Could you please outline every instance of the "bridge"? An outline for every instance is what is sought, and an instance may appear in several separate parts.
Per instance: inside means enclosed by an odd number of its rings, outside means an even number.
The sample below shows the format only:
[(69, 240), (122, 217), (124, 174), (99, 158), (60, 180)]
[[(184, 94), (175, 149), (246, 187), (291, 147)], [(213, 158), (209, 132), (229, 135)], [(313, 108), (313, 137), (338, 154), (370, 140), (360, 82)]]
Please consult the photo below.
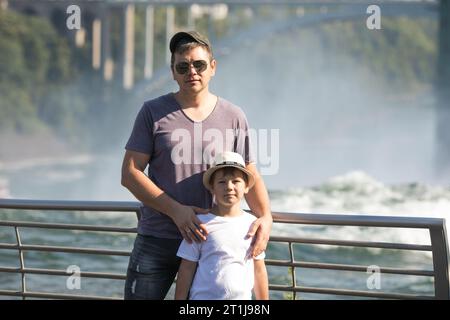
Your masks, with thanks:
[[(108, 0), (88, 1), (50, 0), (38, 1), (16, 0), (1, 0), (4, 7), (9, 7), (15, 10), (51, 17), (57, 16), (67, 18), (70, 14), (66, 12), (70, 5), (75, 4), (79, 5), (82, 22), (80, 30), (72, 30), (68, 33), (75, 45), (80, 47), (86, 45), (87, 38), (92, 40), (92, 68), (101, 71), (106, 82), (121, 75), (124, 88), (129, 90), (134, 86), (135, 42), (135, 15), (136, 7), (145, 7), (145, 60), (144, 75), (147, 82), (152, 80), (154, 74), (155, 58), (155, 7), (163, 8), (167, 12), (164, 26), (166, 45), (173, 34), (179, 30), (194, 29), (198, 19), (203, 16), (207, 16), (211, 24), (218, 20), (226, 19), (237, 7), (245, 7), (251, 10), (259, 6), (289, 6), (297, 9), (297, 17), (292, 17), (283, 21), (271, 21), (252, 27), (252, 38), (276, 31), (288, 30), (294, 26), (316, 25), (339, 20), (358, 19), (363, 22), (368, 17), (367, 10), (369, 5), (379, 5), (383, 16), (436, 16), (440, 14), (440, 57), (440, 66), (450, 65), (448, 44), (449, 24), (447, 18), (450, 10), (449, 0), (433, 1), (400, 1), (378, 0), (373, 1), (363, 0), (320, 0), (316, 1), (306, 0), (246, 0), (242, 1), (232, 0), (225, 1), (203, 0), (193, 2), (182, 0)], [(123, 47), (118, 61), (113, 61), (111, 50), (111, 24), (112, 14), (120, 11), (122, 30), (121, 34)], [(225, 40), (228, 46), (239, 45), (246, 33), (240, 29), (233, 41)], [(184, 11), (187, 17), (185, 25), (177, 25), (175, 19), (175, 11)], [(447, 89), (448, 69), (438, 67), (441, 71), (439, 78)], [(171, 59), (167, 44), (164, 52), (167, 65)]]

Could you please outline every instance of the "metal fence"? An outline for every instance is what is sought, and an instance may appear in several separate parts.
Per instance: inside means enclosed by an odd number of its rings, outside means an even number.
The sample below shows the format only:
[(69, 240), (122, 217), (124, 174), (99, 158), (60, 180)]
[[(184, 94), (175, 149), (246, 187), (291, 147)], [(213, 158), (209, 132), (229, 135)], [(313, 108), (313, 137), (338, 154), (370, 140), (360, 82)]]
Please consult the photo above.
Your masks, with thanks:
[[(274, 291), (288, 292), (294, 300), (299, 292), (343, 296), (365, 297), (387, 299), (450, 299), (447, 238), (444, 219), (430, 218), (353, 215), (288, 213), (273, 212), (274, 223), (282, 223), (304, 225), (335, 226), (350, 226), (380, 228), (400, 228), (425, 229), (429, 231), (431, 245), (365, 241), (351, 241), (347, 240), (297, 237), (286, 237), (274, 236), (270, 238), (270, 243), (285, 243), (289, 249), (289, 259), (285, 260), (266, 259), (266, 266), (290, 267), (290, 283), (280, 285), (269, 283), (269, 290)], [(352, 290), (341, 288), (325, 288), (298, 286), (296, 278), (296, 268), (302, 268), (359, 272), (367, 272), (368, 266), (353, 264), (340, 264), (300, 261), (296, 260), (293, 248), (294, 244), (304, 244), (338, 246), (360, 248), (368, 248), (391, 249), (411, 251), (427, 251), (432, 253), (433, 270), (423, 270), (411, 269), (406, 266), (400, 268), (380, 267), (380, 273), (430, 277), (434, 279), (434, 295), (411, 294), (362, 290)], [(5, 267), (0, 265), (0, 276), (4, 273), (15, 273), (21, 275), (21, 291), (0, 290), (0, 296), (13, 296), (25, 298), (76, 299), (115, 299), (114, 297), (102, 296), (74, 295), (69, 294), (27, 291), (26, 274), (35, 274), (57, 276), (68, 276), (67, 270), (60, 270), (26, 267), (24, 252), (28, 251), (76, 253), (117, 256), (129, 256), (130, 252), (126, 250), (114, 250), (108, 249), (24, 244), (21, 240), (21, 228), (36, 228), (106, 232), (136, 233), (136, 228), (127, 228), (108, 226), (15, 221), (0, 221), (0, 226), (14, 228), (17, 243), (0, 243), (0, 258), (3, 250), (14, 250), (18, 252), (19, 267)], [(80, 201), (54, 201), (32, 200), (0, 199), (0, 209), (33, 210), (90, 211), (106, 211), (135, 212), (140, 219), (140, 202)], [(79, 272), (81, 277), (101, 279), (125, 279), (125, 274), (93, 272)]]

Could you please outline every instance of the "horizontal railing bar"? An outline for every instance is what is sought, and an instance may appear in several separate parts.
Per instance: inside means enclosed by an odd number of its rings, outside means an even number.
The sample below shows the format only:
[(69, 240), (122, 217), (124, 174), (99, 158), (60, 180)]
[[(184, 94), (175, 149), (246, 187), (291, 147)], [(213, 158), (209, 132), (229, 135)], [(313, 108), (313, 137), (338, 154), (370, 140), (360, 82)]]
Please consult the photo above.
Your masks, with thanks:
[(412, 217), (384, 216), (358, 215), (321, 214), (299, 213), (277, 212), (273, 212), (272, 215), (275, 222), (282, 223), (309, 224), (314, 225), (356, 226), (380, 227), (399, 228), (429, 228), (433, 226), (442, 226), (444, 223), (444, 219), (440, 218)]
[[(408, 294), (402, 294), (379, 292), (373, 292), (363, 291), (322, 288), (302, 287), (288, 287), (277, 285), (270, 285), (268, 290), (291, 292), (293, 291), (306, 293), (325, 294), (355, 296), (377, 298), (400, 299), (418, 299), (422, 300), (433, 299), (433, 296), (419, 296)], [(0, 290), (0, 296), (7, 296), (30, 297), (40, 298), (63, 299), (78, 299), (101, 300), (120, 300), (123, 298), (117, 298), (101, 296), (81, 295), (60, 294), (40, 292), (27, 292), (23, 293), (19, 291), (5, 290)]]
[[(276, 260), (266, 259), (266, 265), (285, 267), (289, 267), (290, 266), (302, 268), (324, 269), (342, 271), (348, 271), (367, 272), (367, 266), (322, 263), (304, 262), (291, 262), (288, 260)], [(65, 276), (69, 274), (66, 271), (62, 270), (27, 268), (23, 269), (11, 267), (0, 267), (0, 272), (36, 274), (62, 275)], [(430, 270), (422, 270), (404, 269), (383, 267), (379, 269), (381, 273), (396, 274), (423, 276), (434, 276), (434, 272)], [(126, 278), (124, 274), (102, 273), (94, 272), (81, 272), (80, 275), (85, 277), (117, 279), (123, 280)]]
[(134, 201), (85, 201), (63, 200), (40, 200), (18, 199), (0, 199), (0, 208), (32, 210), (60, 210), (83, 211), (114, 211), (135, 212), (140, 210), (141, 203)]
[(103, 249), (87, 248), (65, 247), (57, 246), (35, 245), (23, 245), (19, 246), (16, 244), (10, 244), (0, 243), (0, 249), (12, 249), (19, 250), (19, 249), (27, 251), (35, 251), (58, 252), (74, 253), (97, 254), (103, 255), (122, 256), (129, 256), (131, 251), (115, 250)]
[[(397, 243), (375, 242), (354, 241), (348, 240), (310, 239), (312, 238), (284, 237), (277, 237), (270, 237), (270, 241), (275, 242), (288, 242), (308, 244), (334, 245), (343, 246), (365, 247), (407, 250), (426, 251), (432, 251), (432, 247), (429, 245), (405, 244)], [(126, 228), (120, 227), (100, 226), (90, 225), (68, 224), (42, 223), (34, 222), (12, 221), (0, 221), (0, 226), (9, 226), (28, 227), (60, 229), (92, 231), (105, 232), (112, 232), (135, 233), (137, 228)]]
[(29, 297), (38, 298), (61, 299), (73, 299), (96, 300), (122, 300), (122, 298), (118, 298), (103, 296), (81, 295), (76, 295), (55, 293), (37, 292), (32, 292), (28, 291), (26, 292), (7, 290), (0, 290), (0, 296), (6, 296)]
[[(294, 287), (290, 286), (274, 285), (269, 285), (269, 290), (275, 291), (294, 292), (292, 291), (298, 292), (320, 294), (326, 294), (339, 295), (352, 296), (395, 299), (421, 299), (419, 300), (433, 299), (433, 296), (419, 295), (380, 292), (374, 292), (354, 290), (341, 289), (323, 288), (319, 288), (299, 286)], [(40, 292), (25, 292), (9, 290), (0, 290), (0, 296), (36, 297), (41, 298), (64, 299), (86, 299), (119, 300), (122, 298), (116, 298), (100, 296), (80, 295), (61, 294)]]
[(24, 227), (37, 228), (58, 229), (81, 230), (88, 231), (111, 232), (136, 233), (137, 229), (135, 227), (129, 228), (110, 226), (83, 225), (77, 224), (70, 224), (48, 223), (33, 222), (15, 221), (0, 221), (0, 226)]
[(18, 250), (18, 246), (17, 244), (5, 243), (0, 243), (0, 249), (13, 250)]
[(275, 236), (270, 238), (270, 242), (288, 242), (308, 244), (332, 245), (343, 246), (363, 247), (374, 248), (397, 249), (404, 250), (427, 251), (432, 251), (432, 246), (430, 245), (409, 244), (399, 243), (377, 242), (361, 241), (343, 240), (318, 239), (295, 237), (283, 237)]
[[(435, 298), (432, 296), (420, 296), (408, 294), (403, 294), (379, 292), (374, 292), (351, 290), (324, 288), (316, 288), (299, 286), (295, 287), (278, 285), (269, 285), (269, 290), (275, 291), (294, 292), (292, 291), (299, 292), (321, 294), (326, 294), (369, 297), (376, 298), (401, 299), (418, 299), (422, 300)], [(8, 290), (0, 290), (0, 296), (36, 297), (39, 298), (66, 299), (82, 299), (121, 300), (121, 298), (106, 297), (102, 296), (79, 295), (61, 294), (38, 292), (24, 292)]]
[[(265, 259), (265, 264), (268, 265), (284, 267), (294, 267), (316, 269), (322, 269), (342, 271), (348, 271), (367, 272), (368, 266), (355, 265), (339, 264), (323, 263), (309, 262), (292, 262), (289, 260), (279, 260)], [(380, 273), (397, 274), (409, 275), (422, 276), (433, 276), (436, 274), (431, 270), (423, 270), (405, 269), (386, 267), (380, 267)]]
[[(0, 273), (9, 273), (32, 274), (54, 275), (59, 276), (68, 276), (73, 275), (64, 270), (46, 269), (28, 268), (20, 269), (22, 268), (6, 267), (0, 267)], [(80, 271), (79, 274), (81, 277), (96, 278), (102, 279), (125, 280), (127, 275), (123, 274), (111, 273), (97, 272), (88, 272)]]
[[(403, 244), (397, 243), (375, 242), (352, 241), (346, 240), (313, 239), (308, 238), (288, 237), (271, 237), (269, 241), (276, 242), (289, 242), (309, 244), (335, 245), (346, 246), (380, 248), (425, 251), (432, 251), (432, 247), (429, 245)], [(89, 225), (67, 224), (43, 223), (16, 221), (0, 221), (0, 226), (7, 226), (30, 227), (43, 228), (60, 229), (79, 230), (105, 232), (114, 232), (135, 233), (137, 228), (127, 228), (119, 227), (101, 226)]]
[[(429, 228), (433, 226), (442, 226), (445, 220), (441, 218), (411, 217), (383, 216), (359, 215), (318, 214), (302, 213), (274, 212), (272, 214), (275, 222), (282, 223), (310, 224), (314, 225), (359, 226), (387, 227), (402, 228)], [(0, 199), (0, 208), (11, 209), (44, 210), (68, 210), (91, 211), (131, 211), (135, 212), (139, 211), (142, 203), (134, 201), (80, 201), (58, 200), (40, 200), (18, 199)]]
[(299, 292), (307, 293), (324, 294), (341, 295), (350, 296), (369, 297), (376, 298), (399, 299), (414, 299), (423, 300), (434, 299), (434, 296), (419, 295), (407, 294), (394, 293), (378, 292), (374, 292), (354, 290), (341, 289), (325, 288), (321, 288), (298, 286), (294, 287), (290, 286), (276, 285), (269, 285), (269, 290), (279, 291), (294, 292), (292, 291)]

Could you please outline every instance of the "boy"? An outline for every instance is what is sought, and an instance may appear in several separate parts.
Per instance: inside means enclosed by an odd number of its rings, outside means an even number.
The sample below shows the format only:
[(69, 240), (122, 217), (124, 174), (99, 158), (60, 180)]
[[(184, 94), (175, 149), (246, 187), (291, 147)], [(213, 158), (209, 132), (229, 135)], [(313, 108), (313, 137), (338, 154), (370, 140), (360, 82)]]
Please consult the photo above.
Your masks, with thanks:
[(206, 300), (213, 300), (217, 299), (226, 300), (232, 299), (247, 300), (251, 299), (253, 289), (256, 300), (268, 299), (268, 278), (264, 262), (265, 252), (252, 259), (251, 248), (252, 239), (247, 234), (250, 226), (256, 218), (240, 208), (240, 201), (254, 184), (254, 178), (251, 172), (246, 169), (244, 160), (240, 154), (232, 152), (226, 152), (216, 157), (216, 163), (204, 173), (203, 183), (207, 189), (211, 191), (215, 199), (215, 203), (209, 214), (197, 216), (208, 230), (208, 237), (206, 241), (189, 243), (184, 240), (181, 244), (177, 254), (182, 260), (177, 277), (175, 299)]

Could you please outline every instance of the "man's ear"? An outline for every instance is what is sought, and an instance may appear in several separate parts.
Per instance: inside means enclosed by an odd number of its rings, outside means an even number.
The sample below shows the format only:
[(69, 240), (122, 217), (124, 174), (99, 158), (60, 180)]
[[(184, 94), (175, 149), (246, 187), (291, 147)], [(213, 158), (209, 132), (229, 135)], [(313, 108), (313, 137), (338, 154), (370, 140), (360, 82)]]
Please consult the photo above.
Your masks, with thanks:
[(244, 194), (247, 194), (249, 191), (250, 189), (247, 185), (244, 190)]
[(217, 63), (217, 62), (214, 58), (210, 63), (210, 64), (212, 71), (211, 76), (214, 76), (215, 74)]

